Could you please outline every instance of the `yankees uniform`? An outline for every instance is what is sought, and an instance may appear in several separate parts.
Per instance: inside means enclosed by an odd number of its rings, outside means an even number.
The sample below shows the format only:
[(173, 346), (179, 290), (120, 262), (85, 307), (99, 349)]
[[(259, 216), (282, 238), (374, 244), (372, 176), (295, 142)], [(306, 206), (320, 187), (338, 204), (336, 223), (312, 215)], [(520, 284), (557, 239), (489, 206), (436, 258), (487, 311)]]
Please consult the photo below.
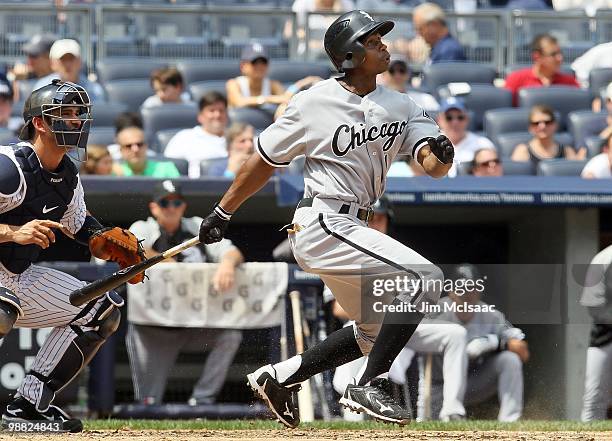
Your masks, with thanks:
[(586, 281), (581, 298), (581, 304), (588, 308), (593, 320), (590, 343), (587, 351), (585, 381), (582, 412), (581, 417), (582, 421), (602, 420), (607, 418), (608, 405), (612, 404), (612, 268), (612, 245), (597, 254), (593, 259), (587, 271)]
[[(118, 307), (124, 302), (115, 292), (80, 307), (71, 306), (68, 294), (86, 284), (69, 275), (53, 269), (34, 265), (42, 248), (36, 244), (21, 245), (15, 242), (0, 243), (0, 339), (13, 327), (36, 328), (53, 327), (14, 397), (2, 415), (3, 425), (17, 422), (42, 420), (59, 422), (63, 430), (82, 431), (81, 421), (71, 418), (59, 408), (51, 404), (56, 394), (66, 386), (92, 358), (99, 348), (118, 327), (120, 318)], [(51, 172), (43, 168), (37, 154), (30, 143), (24, 142), (16, 145), (0, 147), (0, 224), (20, 226), (34, 220), (48, 220), (61, 223), (79, 242), (86, 243), (92, 231), (101, 226), (93, 217), (87, 215), (81, 184), (76, 166), (65, 154), (57, 169)], [(89, 100), (82, 86), (57, 81), (33, 92), (26, 102), (24, 113), (26, 124), (21, 139), (31, 139), (34, 135), (33, 116), (47, 117), (47, 109), (61, 110), (62, 106), (86, 107), (87, 111), (77, 129), (72, 129), (54, 113), (50, 131), (61, 138), (53, 148), (65, 145), (77, 146), (80, 138), (87, 138), (89, 127)]]

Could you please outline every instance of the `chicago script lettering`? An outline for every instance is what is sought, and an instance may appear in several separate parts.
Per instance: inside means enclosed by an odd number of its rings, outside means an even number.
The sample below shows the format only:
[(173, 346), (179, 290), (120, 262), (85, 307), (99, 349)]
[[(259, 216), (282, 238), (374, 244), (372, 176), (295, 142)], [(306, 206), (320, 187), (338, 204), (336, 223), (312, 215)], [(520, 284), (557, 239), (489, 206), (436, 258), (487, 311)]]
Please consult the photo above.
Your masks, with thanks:
[[(385, 152), (389, 150), (398, 136), (402, 134), (408, 123), (407, 121), (394, 121), (390, 123), (384, 123), (379, 127), (374, 125), (367, 130), (365, 126), (362, 122), (357, 126), (351, 126), (344, 124), (339, 126), (335, 132), (332, 141), (332, 150), (336, 156), (343, 157), (351, 150), (360, 147), (367, 142), (371, 142), (381, 138), (387, 138), (384, 142), (382, 147)], [(340, 137), (348, 138), (348, 142), (346, 142), (342, 145)]]

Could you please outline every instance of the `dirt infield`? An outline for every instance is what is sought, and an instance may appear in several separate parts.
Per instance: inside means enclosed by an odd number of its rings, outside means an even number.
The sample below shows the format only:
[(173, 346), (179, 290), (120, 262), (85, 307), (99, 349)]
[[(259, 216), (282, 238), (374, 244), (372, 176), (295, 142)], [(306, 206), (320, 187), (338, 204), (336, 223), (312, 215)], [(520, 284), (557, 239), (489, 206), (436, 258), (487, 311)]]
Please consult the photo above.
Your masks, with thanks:
[(239, 441), (284, 441), (290, 439), (296, 439), (300, 441), (345, 440), (367, 440), (376, 439), (385, 440), (394, 439), (428, 441), (492, 440), (499, 441), (570, 441), (589, 441), (612, 440), (612, 432), (570, 432), (566, 431), (546, 432), (518, 431), (429, 431), (407, 430), (403, 431), (393, 430), (360, 430), (356, 431), (321, 429), (314, 428), (305, 430), (180, 430), (162, 431), (140, 430), (97, 430), (76, 434), (18, 434), (0, 433), (0, 441), (40, 441), (44, 440), (59, 441), (200, 441), (226, 440)]

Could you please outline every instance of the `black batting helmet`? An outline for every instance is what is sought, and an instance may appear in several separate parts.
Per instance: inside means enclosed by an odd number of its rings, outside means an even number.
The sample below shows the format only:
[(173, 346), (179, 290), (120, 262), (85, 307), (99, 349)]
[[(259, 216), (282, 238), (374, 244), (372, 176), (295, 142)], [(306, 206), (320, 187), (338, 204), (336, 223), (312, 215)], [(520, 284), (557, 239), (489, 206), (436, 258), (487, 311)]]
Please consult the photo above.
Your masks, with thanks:
[(339, 72), (343, 72), (347, 69), (351, 69), (356, 67), (363, 63), (365, 56), (365, 48), (360, 40), (375, 32), (385, 35), (393, 29), (394, 23), (390, 21), (375, 21), (368, 13), (361, 10), (355, 10), (344, 14), (334, 21), (327, 30), (324, 39), (324, 46), (327, 53), (332, 62)]

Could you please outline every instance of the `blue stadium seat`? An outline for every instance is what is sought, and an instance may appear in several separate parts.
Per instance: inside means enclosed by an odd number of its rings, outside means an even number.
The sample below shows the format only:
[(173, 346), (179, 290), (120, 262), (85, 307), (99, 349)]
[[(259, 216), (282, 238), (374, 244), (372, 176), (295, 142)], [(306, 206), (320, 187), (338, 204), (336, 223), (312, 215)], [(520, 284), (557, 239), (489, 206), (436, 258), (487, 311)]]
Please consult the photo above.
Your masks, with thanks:
[(273, 120), (273, 116), (267, 111), (255, 108), (243, 107), (245, 108), (237, 108), (229, 109), (229, 117), (232, 122), (243, 122), (252, 125), (256, 129), (262, 130), (272, 124)]
[(188, 90), (191, 95), (194, 102), (198, 103), (201, 97), (208, 92), (212, 91), (216, 91), (226, 95), (226, 80), (210, 80), (206, 81), (201, 81), (193, 83), (188, 86)]
[(165, 105), (144, 109), (141, 111), (145, 134), (147, 141), (152, 148), (156, 149), (155, 140), (155, 135), (159, 130), (189, 128), (194, 127), (197, 123), (197, 117), (198, 111), (196, 106), (188, 104), (165, 104)]
[(199, 61), (182, 61), (177, 64), (177, 68), (181, 73), (186, 84), (190, 84), (198, 82), (214, 80), (226, 80), (240, 75), (239, 60), (210, 60), (205, 62)]
[(593, 98), (600, 96), (600, 91), (608, 86), (612, 81), (612, 68), (597, 68), (590, 71), (589, 76), (589, 89)]
[(115, 136), (116, 130), (114, 126), (99, 126), (91, 128), (88, 138), (88, 144), (97, 144), (107, 146), (111, 144), (115, 143)]
[[(143, 58), (135, 58), (131, 59), (123, 57), (124, 58), (107, 58), (100, 61), (96, 64), (96, 72), (99, 80), (103, 85), (110, 81), (119, 80), (127, 80), (146, 79), (148, 84), (151, 72), (156, 69), (169, 66), (167, 62)], [(150, 87), (149, 90), (152, 94)]]
[(270, 64), (269, 73), (269, 77), (282, 83), (293, 83), (307, 76), (318, 76), (324, 79), (329, 78), (332, 71), (330, 63), (290, 61), (280, 60), (273, 60)]
[[(522, 143), (528, 142), (532, 137), (531, 133), (524, 131), (520, 132), (513, 132), (500, 134), (494, 141), (501, 158), (510, 158), (516, 146)], [(560, 132), (562, 133), (557, 133), (555, 137), (556, 141), (563, 145), (567, 145), (574, 146), (572, 136), (566, 132)]]
[(164, 152), (167, 145), (172, 138), (178, 133), (181, 129), (172, 129), (160, 130), (156, 132), (155, 137), (154, 145), (154, 149), (162, 153)]
[(549, 106), (560, 113), (561, 117), (560, 122), (560, 129), (565, 129), (567, 122), (569, 113), (578, 110), (588, 110), (591, 106), (591, 97), (589, 91), (577, 88), (566, 86), (552, 86), (548, 87), (524, 88), (519, 91), (519, 103), (520, 107), (530, 108), (537, 104), (544, 104)]
[(550, 160), (543, 160), (538, 163), (537, 171), (537, 175), (544, 176), (580, 176), (582, 170), (586, 164), (588, 160), (582, 160), (578, 161), (561, 159), (552, 159)]
[(502, 164), (505, 176), (522, 175), (536, 175), (536, 170), (534, 164), (530, 161), (521, 162), (517, 161), (505, 160), (502, 159)]
[(128, 106), (124, 103), (116, 102), (105, 102), (92, 105), (92, 112), (93, 120), (92, 127), (107, 127), (114, 126), (117, 116), (122, 113), (127, 111)]
[(209, 39), (204, 37), (192, 36), (162, 37), (153, 36), (149, 38), (150, 56), (154, 57), (175, 59), (178, 58), (195, 58), (199, 59), (207, 57), (209, 52)]
[(507, 108), (501, 109), (489, 110), (484, 113), (483, 124), (486, 135), (495, 143), (495, 141), (501, 134), (515, 132), (524, 132), (528, 129), (529, 117), (529, 109), (515, 108)]
[(573, 136), (577, 146), (585, 146), (587, 138), (594, 136), (598, 136), (600, 132), (607, 127), (607, 112), (596, 113), (589, 111), (577, 111), (569, 113), (568, 117), (568, 127)]
[(119, 102), (127, 104), (127, 111), (138, 112), (143, 102), (154, 93), (151, 87), (148, 79), (141, 78), (132, 80), (124, 79), (110, 81), (104, 84), (108, 100), (114, 102)]
[(600, 153), (606, 141), (598, 136), (591, 136), (586, 139), (585, 144), (587, 148), (587, 157), (590, 158)]
[[(483, 116), (485, 111), (500, 108), (508, 108), (512, 106), (512, 95), (510, 91), (490, 85), (482, 84), (474, 84), (470, 86), (470, 92), (467, 94), (456, 95), (462, 98), (466, 106), (472, 113), (472, 128), (476, 131), (481, 131), (483, 127)], [(452, 95), (448, 85), (438, 87), (437, 92), (438, 96), (442, 99), (448, 98)]]
[(227, 163), (227, 159), (225, 158), (212, 158), (214, 159), (209, 159), (201, 161), (200, 166), (200, 176), (205, 177), (209, 175), (209, 170), (213, 167), (215, 167), (221, 164)]
[(429, 90), (435, 92), (438, 87), (453, 82), (466, 82), (474, 84), (492, 84), (496, 76), (496, 72), (493, 67), (475, 63), (438, 63), (429, 65), (423, 67), (423, 85)]
[(159, 161), (166, 161), (174, 163), (179, 172), (183, 176), (187, 176), (188, 174), (189, 163), (188, 160), (181, 158), (174, 158), (166, 157), (162, 155), (157, 155), (150, 158)]

